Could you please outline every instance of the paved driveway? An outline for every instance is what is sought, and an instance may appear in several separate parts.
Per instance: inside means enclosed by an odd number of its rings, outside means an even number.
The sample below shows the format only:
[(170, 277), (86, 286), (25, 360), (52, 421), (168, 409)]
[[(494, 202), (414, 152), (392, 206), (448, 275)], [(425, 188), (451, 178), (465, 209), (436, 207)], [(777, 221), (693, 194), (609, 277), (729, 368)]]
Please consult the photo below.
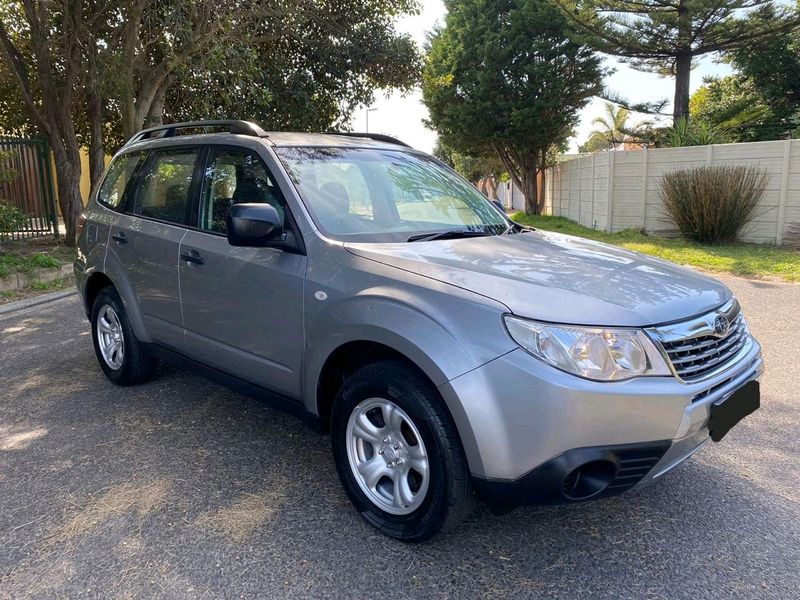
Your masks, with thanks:
[(155, 381), (137, 388), (119, 389), (106, 382), (95, 361), (88, 327), (76, 296), (0, 318), (0, 598), (54, 597), (306, 597), (383, 598), (576, 597), (800, 598), (800, 337), (800, 286), (728, 278), (765, 349), (768, 370), (763, 383), (763, 407), (717, 444), (709, 445), (675, 473), (645, 489), (617, 498), (566, 507), (524, 508), (499, 519), (481, 508), (456, 532), (420, 546), (403, 545), (376, 534), (354, 512), (339, 485), (330, 456), (328, 438), (313, 433), (292, 418), (185, 372), (166, 367)]

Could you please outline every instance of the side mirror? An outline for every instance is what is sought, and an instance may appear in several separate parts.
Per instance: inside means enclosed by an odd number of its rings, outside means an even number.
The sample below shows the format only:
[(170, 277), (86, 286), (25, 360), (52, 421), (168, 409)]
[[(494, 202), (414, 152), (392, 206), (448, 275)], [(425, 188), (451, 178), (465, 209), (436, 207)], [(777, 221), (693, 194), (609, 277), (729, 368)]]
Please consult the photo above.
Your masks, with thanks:
[(490, 202), (504, 214), (506, 213), (505, 208), (502, 203), (498, 200), (490, 200)]
[(248, 247), (263, 247), (282, 240), (284, 236), (281, 218), (273, 206), (265, 203), (244, 203), (232, 205), (226, 218), (227, 230), (227, 238), (230, 245)]

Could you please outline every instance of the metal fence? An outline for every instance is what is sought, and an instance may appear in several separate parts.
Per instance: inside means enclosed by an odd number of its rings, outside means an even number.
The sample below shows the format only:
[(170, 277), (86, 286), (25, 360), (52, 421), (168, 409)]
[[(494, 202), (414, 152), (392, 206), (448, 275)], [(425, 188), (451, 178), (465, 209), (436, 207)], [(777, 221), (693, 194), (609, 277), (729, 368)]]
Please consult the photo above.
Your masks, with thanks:
[(57, 216), (52, 172), (49, 148), (45, 140), (0, 136), (0, 173), (4, 174), (0, 179), (0, 201), (16, 208), (23, 212), (27, 217), (23, 225), (18, 230), (0, 235), (4, 239), (19, 239), (57, 233)]

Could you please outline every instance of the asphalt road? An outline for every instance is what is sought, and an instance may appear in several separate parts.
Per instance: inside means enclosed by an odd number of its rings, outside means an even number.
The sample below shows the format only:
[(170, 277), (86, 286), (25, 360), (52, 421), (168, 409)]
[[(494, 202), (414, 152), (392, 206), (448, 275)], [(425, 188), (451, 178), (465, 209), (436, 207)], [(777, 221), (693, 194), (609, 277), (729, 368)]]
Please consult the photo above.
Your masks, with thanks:
[(373, 598), (596, 597), (607, 598), (800, 598), (800, 336), (800, 285), (725, 279), (741, 300), (752, 329), (763, 344), (767, 363), (761, 410), (744, 421), (719, 444), (709, 444), (674, 473), (646, 488), (615, 498), (573, 506), (524, 508), (499, 518), (480, 507), (459, 530), (420, 546), (405, 545), (378, 535), (357, 516), (340, 487), (330, 456), (328, 438), (311, 432), (297, 420), (185, 372), (164, 367), (157, 379), (140, 387), (120, 389), (107, 382), (95, 361), (88, 327), (76, 296), (0, 317), (0, 598), (42, 597)]

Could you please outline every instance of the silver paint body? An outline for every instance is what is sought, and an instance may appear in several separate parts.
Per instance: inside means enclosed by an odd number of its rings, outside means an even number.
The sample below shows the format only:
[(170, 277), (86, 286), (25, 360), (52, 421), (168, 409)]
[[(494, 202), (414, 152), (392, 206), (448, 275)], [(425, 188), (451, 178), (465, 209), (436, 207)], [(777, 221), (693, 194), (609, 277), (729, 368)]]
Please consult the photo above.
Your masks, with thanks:
[[(759, 377), (762, 369), (760, 346), (753, 340), (729, 368), (699, 383), (685, 384), (672, 377), (647, 377), (618, 382), (593, 382), (559, 371), (525, 352), (508, 336), (501, 317), (506, 314), (559, 323), (646, 327), (685, 320), (712, 311), (729, 301), (732, 293), (716, 280), (667, 262), (596, 242), (548, 232), (410, 243), (355, 244), (329, 240), (319, 231), (272, 148), (280, 145), (399, 148), (387, 143), (338, 136), (275, 133), (266, 138), (227, 134), (198, 135), (138, 142), (122, 150), (189, 145), (227, 145), (256, 151), (276, 178), (306, 246), (305, 256), (268, 248), (234, 248), (217, 234), (116, 213), (91, 200), (75, 270), (80, 292), (95, 271), (107, 275), (119, 291), (137, 336), (143, 341), (161, 344), (199, 361), (292, 398), (314, 414), (318, 413), (317, 385), (326, 359), (347, 342), (370, 341), (389, 346), (415, 363), (439, 389), (456, 423), (473, 475), (500, 480), (514, 480), (571, 448), (673, 439), (673, 445), (648, 479), (658, 476), (691, 454), (708, 439), (708, 407), (748, 380)], [(206, 262), (202, 266), (180, 261), (181, 251), (200, 250)], [(115, 244), (112, 235), (124, 231), (129, 243)], [(700, 401), (691, 401), (698, 393), (716, 388)]]

